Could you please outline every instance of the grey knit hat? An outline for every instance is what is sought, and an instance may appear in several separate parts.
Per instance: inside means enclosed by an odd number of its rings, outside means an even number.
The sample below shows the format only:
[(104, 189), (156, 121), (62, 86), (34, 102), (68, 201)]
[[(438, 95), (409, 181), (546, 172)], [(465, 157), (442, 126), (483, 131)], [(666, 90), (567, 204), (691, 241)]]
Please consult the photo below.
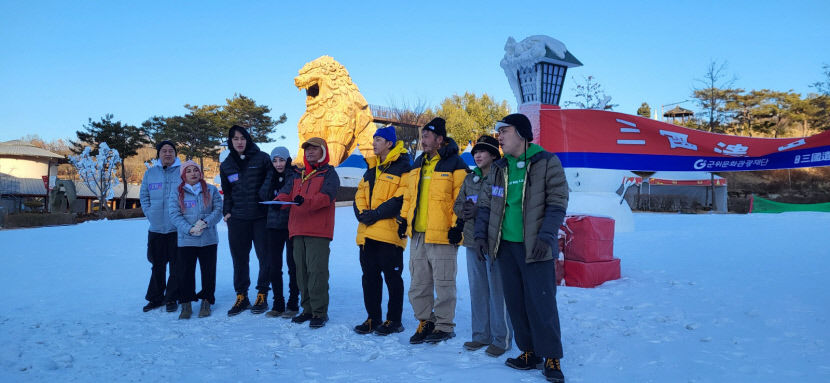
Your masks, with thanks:
[(279, 146), (274, 148), (271, 152), (270, 158), (273, 160), (275, 157), (279, 157), (285, 160), (289, 160), (290, 156), (288, 149), (282, 146)]

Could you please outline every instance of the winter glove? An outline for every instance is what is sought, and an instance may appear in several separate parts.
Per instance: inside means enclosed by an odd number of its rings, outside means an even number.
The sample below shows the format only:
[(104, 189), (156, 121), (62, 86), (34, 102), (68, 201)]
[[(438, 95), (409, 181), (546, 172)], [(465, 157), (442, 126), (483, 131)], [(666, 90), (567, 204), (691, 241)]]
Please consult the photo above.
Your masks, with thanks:
[(477, 208), (475, 203), (471, 200), (466, 200), (463, 205), (462, 212), (462, 217), (465, 221), (474, 220), (477, 212)]
[(364, 224), (370, 226), (377, 222), (379, 219), (379, 213), (375, 210), (365, 210), (359, 214), (357, 218), (359, 222)]
[(532, 259), (537, 261), (541, 261), (547, 254), (547, 252), (550, 247), (546, 242), (539, 238), (537, 238), (532, 253)]
[(296, 204), (298, 206), (302, 205), (304, 201), (304, 197), (300, 196), (302, 195), (297, 195), (293, 200)]
[(399, 238), (403, 239), (406, 238), (407, 226), (407, 221), (402, 218), (402, 217), (398, 216), (397, 218), (396, 216), (396, 221), (398, 224), (398, 232)]
[(475, 253), (480, 261), (485, 261), (488, 250), (489, 245), (487, 240), (483, 238), (477, 238), (476, 241), (476, 248), (479, 250)]
[(457, 221), (456, 225), (449, 229), (448, 234), (448, 239), (450, 243), (454, 245), (458, 245), (462, 240), (463, 224), (459, 224), (461, 223)]

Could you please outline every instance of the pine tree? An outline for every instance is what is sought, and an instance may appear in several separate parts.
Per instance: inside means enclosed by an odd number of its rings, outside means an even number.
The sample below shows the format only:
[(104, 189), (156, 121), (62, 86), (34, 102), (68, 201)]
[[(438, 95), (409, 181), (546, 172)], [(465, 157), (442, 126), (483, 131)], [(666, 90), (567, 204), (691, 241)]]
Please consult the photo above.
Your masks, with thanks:
[[(76, 131), (77, 141), (70, 141), (73, 153), (79, 154), (85, 151), (87, 147), (92, 147), (92, 155), (96, 154), (99, 150), (98, 143), (107, 143), (109, 148), (116, 150), (123, 158), (128, 158), (136, 155), (138, 149), (149, 143), (149, 138), (145, 129), (128, 124), (124, 124), (120, 121), (113, 122), (113, 114), (107, 114), (98, 121), (94, 121), (90, 118), (83, 131)], [(123, 161), (120, 161), (121, 167), (121, 177), (124, 185), (119, 205), (120, 210), (125, 208), (128, 188), (126, 169)]]
[(645, 102), (644, 101), (640, 107), (639, 107), (637, 111), (637, 115), (647, 118), (651, 118), (651, 109), (649, 105)]

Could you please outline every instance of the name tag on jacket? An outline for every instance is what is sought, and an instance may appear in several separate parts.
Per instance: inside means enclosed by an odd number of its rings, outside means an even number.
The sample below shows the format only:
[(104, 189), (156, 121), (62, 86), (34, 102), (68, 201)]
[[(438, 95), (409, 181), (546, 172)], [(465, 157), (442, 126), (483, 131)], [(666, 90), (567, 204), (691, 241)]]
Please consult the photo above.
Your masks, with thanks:
[(492, 196), (499, 197), (504, 197), (504, 188), (502, 187), (497, 186), (493, 186), (491, 192)]
[(228, 181), (231, 182), (235, 182), (239, 180), (239, 174), (237, 173), (232, 174), (228, 175)]
[(158, 190), (162, 189), (162, 183), (150, 183), (149, 186), (149, 190), (153, 191), (154, 190)]
[(195, 208), (196, 206), (196, 201), (183, 201), (185, 208)]

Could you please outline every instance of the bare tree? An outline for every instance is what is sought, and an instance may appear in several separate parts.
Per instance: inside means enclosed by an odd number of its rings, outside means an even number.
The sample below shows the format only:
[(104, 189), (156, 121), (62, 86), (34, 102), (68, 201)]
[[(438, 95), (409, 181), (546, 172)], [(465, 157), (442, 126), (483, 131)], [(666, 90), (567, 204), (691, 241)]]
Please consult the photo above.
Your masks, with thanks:
[(726, 104), (731, 96), (735, 93), (731, 87), (737, 79), (733, 76), (727, 81), (727, 62), (719, 63), (713, 60), (709, 64), (703, 78), (694, 80), (701, 86), (693, 89), (692, 97), (694, 97), (703, 111), (704, 116), (708, 119), (707, 129), (709, 132), (718, 131), (722, 131), (721, 126), (729, 112), (726, 108)]
[(418, 149), (420, 137), (419, 131), (419, 127), (425, 124), (434, 117), (434, 113), (427, 106), (427, 102), (420, 98), (414, 101), (404, 100), (399, 101), (393, 100), (389, 100), (389, 104), (393, 112), (393, 118), (400, 124), (396, 126), (396, 134), (398, 139), (403, 141), (405, 147), (413, 160)]
[(821, 81), (815, 82), (810, 85), (810, 87), (815, 88), (820, 95), (826, 96), (830, 95), (830, 65), (824, 63), (823, 68), (824, 79)]
[(576, 85), (572, 88), (574, 95), (572, 100), (565, 101), (565, 106), (581, 109), (610, 110), (619, 105), (611, 103), (611, 96), (606, 95), (601, 85), (593, 75), (583, 76), (581, 83), (572, 76), (572, 79)]

